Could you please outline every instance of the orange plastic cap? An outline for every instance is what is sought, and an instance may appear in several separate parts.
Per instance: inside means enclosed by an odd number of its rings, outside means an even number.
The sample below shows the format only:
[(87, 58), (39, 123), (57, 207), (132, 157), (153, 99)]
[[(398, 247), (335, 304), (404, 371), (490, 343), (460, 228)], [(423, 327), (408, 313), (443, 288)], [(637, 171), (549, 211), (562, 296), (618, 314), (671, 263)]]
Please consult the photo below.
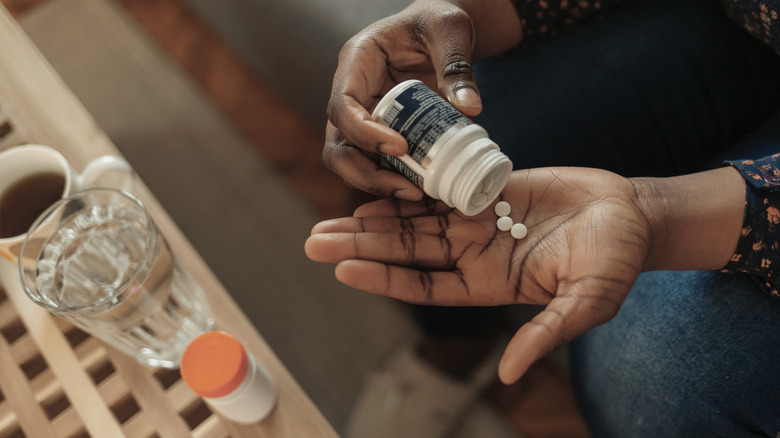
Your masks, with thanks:
[(242, 383), (248, 371), (249, 362), (247, 353), (243, 346), (230, 334), (219, 331), (210, 331), (199, 336), (191, 342), (183, 354), (181, 362), (180, 371), (182, 378), (188, 386), (200, 396), (211, 398), (221, 397), (231, 393)]

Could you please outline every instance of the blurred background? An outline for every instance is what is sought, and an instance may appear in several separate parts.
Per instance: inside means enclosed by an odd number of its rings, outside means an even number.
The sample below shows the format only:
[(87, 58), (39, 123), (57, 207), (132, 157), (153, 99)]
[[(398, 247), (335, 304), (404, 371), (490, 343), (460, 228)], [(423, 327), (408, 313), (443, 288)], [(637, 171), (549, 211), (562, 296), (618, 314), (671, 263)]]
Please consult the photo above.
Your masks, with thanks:
[[(342, 434), (352, 409), (366, 381), (396, 351), (420, 336), (404, 304), (352, 290), (336, 282), (331, 267), (310, 262), (303, 253), (303, 243), (314, 223), (325, 218), (350, 215), (360, 198), (324, 167), (321, 161), (326, 106), (339, 49), (351, 36), (370, 23), (405, 8), (407, 0), (1, 0), (41, 51), (139, 174), (331, 424)], [(519, 383), (507, 387), (495, 381), (470, 408), (453, 431), (452, 437), (587, 437), (559, 360), (545, 359), (536, 364)]]

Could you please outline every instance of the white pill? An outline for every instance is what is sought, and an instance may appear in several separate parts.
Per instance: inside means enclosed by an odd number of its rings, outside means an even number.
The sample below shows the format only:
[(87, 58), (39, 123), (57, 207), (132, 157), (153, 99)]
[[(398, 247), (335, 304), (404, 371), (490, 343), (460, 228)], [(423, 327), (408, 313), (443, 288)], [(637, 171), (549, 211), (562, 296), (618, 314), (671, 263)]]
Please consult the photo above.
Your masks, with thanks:
[(513, 224), (513, 220), (510, 217), (506, 216), (501, 216), (497, 221), (497, 228), (501, 231), (508, 231), (512, 228)]
[(475, 206), (479, 206), (483, 204), (487, 201), (487, 195), (484, 195), (486, 194), (479, 192), (481, 193), (476, 193), (471, 196), (470, 200), (470, 204)]
[(495, 206), (495, 211), (496, 215), (500, 217), (509, 215), (511, 211), (511, 207), (510, 204), (504, 201), (500, 201), (502, 202), (498, 202)]
[(524, 238), (527, 234), (528, 231), (526, 226), (521, 223), (517, 223), (511, 226), (511, 235), (516, 239), (520, 239)]
[(490, 192), (494, 185), (494, 181), (491, 179), (487, 179), (489, 180), (483, 181), (483, 191), (486, 193)]

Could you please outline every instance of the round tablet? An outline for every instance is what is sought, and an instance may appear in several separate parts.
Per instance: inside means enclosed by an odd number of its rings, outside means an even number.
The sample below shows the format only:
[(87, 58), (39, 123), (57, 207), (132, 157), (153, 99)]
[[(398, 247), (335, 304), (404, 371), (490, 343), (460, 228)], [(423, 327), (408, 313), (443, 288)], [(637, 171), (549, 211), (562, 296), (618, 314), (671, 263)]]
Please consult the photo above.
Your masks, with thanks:
[(502, 202), (498, 202), (495, 206), (495, 211), (496, 215), (500, 217), (509, 215), (511, 211), (511, 207), (510, 204), (504, 201), (500, 201)]
[(513, 219), (512, 221), (511, 217), (505, 216), (501, 216), (497, 221), (497, 228), (501, 231), (508, 231), (512, 228), (513, 224)]
[(491, 179), (486, 180), (488, 181), (483, 181), (483, 192), (487, 193), (490, 192), (494, 185), (494, 181)]
[(516, 239), (520, 239), (524, 238), (527, 234), (527, 228), (524, 224), (520, 223), (517, 223), (511, 226), (511, 235)]
[(481, 193), (476, 193), (471, 196), (470, 200), (470, 204), (475, 206), (479, 206), (483, 204), (487, 201), (487, 195), (483, 193), (479, 192)]

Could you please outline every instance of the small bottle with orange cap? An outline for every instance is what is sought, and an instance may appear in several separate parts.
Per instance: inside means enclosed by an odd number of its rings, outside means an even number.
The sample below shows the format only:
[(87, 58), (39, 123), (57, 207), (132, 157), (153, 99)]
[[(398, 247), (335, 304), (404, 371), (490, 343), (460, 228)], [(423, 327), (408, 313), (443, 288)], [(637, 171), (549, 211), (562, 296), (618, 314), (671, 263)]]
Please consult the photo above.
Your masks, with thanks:
[(234, 336), (221, 331), (211, 331), (202, 334), (192, 341), (183, 354), (180, 369), (181, 377), (193, 391), (202, 397), (209, 406), (227, 419), (244, 424), (255, 423), (265, 418), (272, 410), (276, 401), (276, 388), (269, 374), (242, 345)]

